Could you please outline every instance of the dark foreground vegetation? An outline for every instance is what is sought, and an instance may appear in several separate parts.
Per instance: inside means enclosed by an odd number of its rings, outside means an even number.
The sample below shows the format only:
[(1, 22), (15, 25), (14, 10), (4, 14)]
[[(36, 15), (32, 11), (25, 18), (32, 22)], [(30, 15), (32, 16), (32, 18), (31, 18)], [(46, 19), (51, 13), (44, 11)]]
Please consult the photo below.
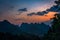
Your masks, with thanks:
[(60, 14), (56, 14), (55, 16), (56, 16), (54, 19), (52, 27), (49, 29), (48, 33), (44, 36), (43, 40), (60, 40)]
[(26, 34), (14, 35), (13, 35), (9, 33), (4, 33), (0, 32), (0, 40), (39, 40), (41, 39), (37, 36), (29, 34), (26, 33)]

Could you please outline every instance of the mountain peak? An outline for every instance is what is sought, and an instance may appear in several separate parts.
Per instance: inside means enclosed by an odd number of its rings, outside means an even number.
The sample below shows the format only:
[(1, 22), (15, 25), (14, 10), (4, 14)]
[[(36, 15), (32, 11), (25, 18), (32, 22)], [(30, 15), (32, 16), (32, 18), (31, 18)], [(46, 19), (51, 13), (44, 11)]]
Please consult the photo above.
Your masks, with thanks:
[(8, 20), (4, 20), (3, 22), (8, 22)]
[(3, 21), (1, 22), (7, 24), (12, 24), (7, 20), (5, 20)]

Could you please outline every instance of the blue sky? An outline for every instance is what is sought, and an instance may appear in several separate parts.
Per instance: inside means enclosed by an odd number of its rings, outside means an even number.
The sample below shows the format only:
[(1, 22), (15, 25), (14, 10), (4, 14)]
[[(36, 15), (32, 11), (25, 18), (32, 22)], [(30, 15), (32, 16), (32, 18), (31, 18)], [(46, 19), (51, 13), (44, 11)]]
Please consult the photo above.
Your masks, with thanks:
[[(32, 13), (32, 12), (40, 12), (40, 11), (43, 11), (50, 8), (50, 7), (54, 5), (54, 2), (55, 0), (0, 0), (0, 20), (9, 20), (10, 22), (12, 22), (12, 23), (22, 23), (22, 22), (27, 22), (28, 21), (29, 22), (30, 21), (30, 22), (33, 22), (33, 19), (34, 19), (34, 22), (35, 22), (35, 18), (37, 19), (36, 22), (40, 22), (42, 20), (38, 21), (38, 18), (39, 16), (35, 16), (35, 15), (34, 16), (27, 16), (27, 14)], [(17, 10), (26, 8), (27, 11), (23, 11), (21, 15), (15, 15), (21, 13), (20, 11)], [(19, 19), (23, 19), (23, 20), (18, 20), (17, 22), (14, 19), (18, 19), (19, 18)], [(35, 17), (35, 18), (32, 18), (32, 17)], [(32, 19), (32, 21), (30, 21)], [(27, 19), (30, 19), (30, 20)]]
[[(5, 11), (8, 10), (11, 6), (16, 7), (13, 9), (20, 8), (25, 8), (26, 7), (28, 9), (33, 9), (35, 7), (36, 9), (36, 6), (40, 6), (41, 7), (45, 5), (47, 6), (48, 4), (49, 6), (53, 5), (54, 1), (55, 0), (0, 0), (0, 11), (3, 10), (1, 11)], [(5, 9), (6, 10), (4, 10), (4, 9)]]

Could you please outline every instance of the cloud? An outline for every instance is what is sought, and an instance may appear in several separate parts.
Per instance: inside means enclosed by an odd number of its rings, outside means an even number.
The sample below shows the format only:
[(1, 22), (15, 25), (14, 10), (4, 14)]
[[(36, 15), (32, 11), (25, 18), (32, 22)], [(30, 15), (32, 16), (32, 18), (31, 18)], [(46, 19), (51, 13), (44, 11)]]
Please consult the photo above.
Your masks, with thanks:
[(49, 12), (49, 11), (60, 12), (60, 0), (56, 1), (55, 2), (56, 5), (54, 5), (49, 9), (45, 10)]
[(40, 15), (41, 16), (48, 13), (49, 12), (43, 11), (41, 12), (34, 13), (34, 12), (26, 15), (30, 16), (35, 15)]
[(22, 11), (23, 12), (27, 11), (27, 8), (22, 8), (24, 9), (18, 9), (18, 11)]
[(37, 15), (43, 15), (49, 13), (45, 11), (41, 11), (43, 12), (37, 12), (36, 16)]
[(19, 14), (16, 15), (20, 15), (22, 13), (27, 11), (27, 8), (21, 8), (23, 9), (18, 9)]
[(40, 15), (41, 16), (48, 13), (49, 12), (60, 12), (60, 4), (59, 6), (60, 2), (60, 1), (56, 1), (54, 2), (58, 5), (53, 5), (51, 8), (47, 9), (45, 10), (47, 11), (45, 11), (34, 13), (26, 14), (29, 16), (36, 15)]
[(26, 15), (30, 16), (35, 15), (37, 14), (33, 12), (29, 14)]
[(57, 12), (58, 10), (58, 5), (55, 5), (53, 6), (49, 9), (45, 10), (49, 12), (50, 11), (52, 11)]
[(45, 11), (34, 13), (26, 14), (29, 16), (36, 15), (40, 15), (41, 16), (48, 13), (49, 12), (60, 12), (60, 7), (57, 3), (57, 5), (53, 5), (51, 8), (47, 9), (45, 10), (47, 11)]
[(60, 0), (56, 1), (54, 2), (59, 5), (60, 4)]

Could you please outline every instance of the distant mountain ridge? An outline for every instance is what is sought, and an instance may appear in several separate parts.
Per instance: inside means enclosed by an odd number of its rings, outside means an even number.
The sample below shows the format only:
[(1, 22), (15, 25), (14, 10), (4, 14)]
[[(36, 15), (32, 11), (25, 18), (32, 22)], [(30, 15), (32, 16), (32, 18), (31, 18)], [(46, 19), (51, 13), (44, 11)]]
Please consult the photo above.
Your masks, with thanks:
[(22, 31), (33, 34), (43, 36), (43, 34), (47, 33), (48, 29), (49, 31), (49, 26), (44, 24), (44, 23), (39, 24), (35, 23), (36, 24), (31, 23), (31, 24), (26, 23), (22, 23), (21, 27), (20, 28)]
[(7, 32), (15, 34), (19, 33), (20, 30), (19, 27), (10, 23), (6, 20), (5, 20), (1, 22), (0, 23), (0, 32)]
[(26, 33), (38, 35), (41, 35), (42, 36), (45, 32), (46, 34), (49, 29), (49, 26), (44, 24), (44, 23), (39, 24), (35, 23), (36, 24), (30, 23), (32, 24), (25, 23), (21, 23), (23, 24), (19, 27), (15, 25), (12, 24), (6, 20), (5, 20), (1, 22), (0, 23), (0, 32), (8, 32), (14, 34)]

